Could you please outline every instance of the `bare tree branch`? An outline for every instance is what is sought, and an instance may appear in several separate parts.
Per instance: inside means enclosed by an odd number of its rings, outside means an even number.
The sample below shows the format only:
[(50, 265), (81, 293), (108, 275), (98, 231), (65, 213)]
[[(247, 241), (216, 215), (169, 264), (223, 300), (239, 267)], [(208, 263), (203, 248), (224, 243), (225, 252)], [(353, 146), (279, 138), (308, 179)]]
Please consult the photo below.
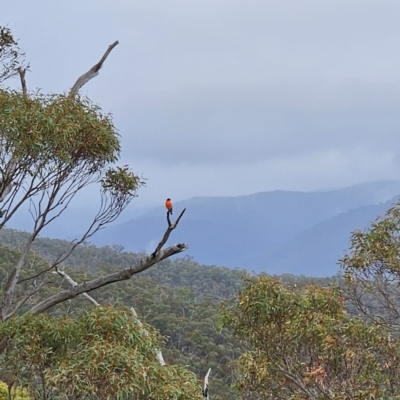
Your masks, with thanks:
[(133, 275), (146, 270), (159, 262), (176, 254), (178, 254), (188, 249), (188, 245), (184, 243), (171, 246), (163, 250), (162, 248), (168, 239), (171, 233), (177, 226), (186, 209), (184, 209), (179, 216), (177, 220), (174, 224), (171, 224), (167, 215), (168, 225), (169, 225), (162, 239), (155, 250), (151, 255), (146, 257), (131, 267), (125, 269), (105, 276), (94, 279), (90, 281), (75, 285), (71, 289), (60, 292), (45, 299), (33, 307), (29, 312), (35, 314), (43, 312), (52, 307), (62, 302), (76, 297), (81, 294), (91, 291), (112, 283), (130, 279)]
[(70, 91), (70, 94), (74, 94), (78, 93), (81, 88), (89, 81), (95, 77), (99, 74), (99, 70), (102, 68), (103, 64), (115, 46), (116, 47), (119, 43), (120, 42), (116, 41), (115, 42), (108, 46), (108, 48), (98, 63), (94, 65), (91, 69), (77, 79), (77, 80)]
[(177, 244), (160, 251), (156, 257), (148, 256), (133, 266), (118, 272), (110, 274), (106, 276), (97, 278), (87, 282), (82, 283), (71, 289), (60, 292), (42, 301), (32, 308), (29, 312), (35, 314), (43, 312), (56, 305), (67, 300), (74, 298), (83, 293), (91, 291), (112, 283), (130, 279), (134, 275), (146, 270), (159, 262), (176, 254), (178, 254), (188, 249), (187, 244)]
[(283, 368), (278, 365), (277, 367), (285, 376), (288, 379), (292, 382), (301, 390), (307, 395), (309, 399), (313, 399), (317, 400), (318, 396), (307, 389), (305, 385), (303, 384), (302, 380), (295, 375)]
[(34, 275), (27, 278), (19, 279), (17, 282), (17, 284), (20, 284), (26, 281), (32, 280), (49, 271), (55, 268), (56, 267), (52, 264), (47, 268), (39, 272)]

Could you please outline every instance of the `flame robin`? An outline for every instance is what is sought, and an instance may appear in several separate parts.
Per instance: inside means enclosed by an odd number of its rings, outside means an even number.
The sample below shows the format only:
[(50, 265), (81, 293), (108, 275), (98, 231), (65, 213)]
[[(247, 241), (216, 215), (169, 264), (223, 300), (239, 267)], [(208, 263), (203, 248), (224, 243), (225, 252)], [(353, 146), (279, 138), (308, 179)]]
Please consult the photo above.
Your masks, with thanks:
[(173, 210), (173, 206), (172, 202), (170, 198), (167, 198), (166, 202), (165, 203), (166, 208), (167, 208), (169, 213), (172, 215)]

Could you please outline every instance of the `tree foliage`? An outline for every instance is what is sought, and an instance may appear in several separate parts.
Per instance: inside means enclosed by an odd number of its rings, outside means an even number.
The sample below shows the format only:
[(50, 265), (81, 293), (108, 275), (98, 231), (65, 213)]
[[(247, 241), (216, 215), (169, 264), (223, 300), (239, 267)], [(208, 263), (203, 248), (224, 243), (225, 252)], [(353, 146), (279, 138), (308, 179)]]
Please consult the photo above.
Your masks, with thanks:
[(9, 387), (5, 382), (0, 382), (0, 400), (9, 400), (9, 395), (14, 400), (31, 400), (31, 398), (29, 395), (28, 391), (24, 388), (23, 388), (16, 386)]
[(12, 34), (11, 30), (7, 27), (0, 27), (0, 84), (4, 81), (18, 74), (18, 69), (23, 66), (21, 65), (24, 55), (18, 46), (18, 42), (17, 41)]
[[(3, 357), (9, 373), (14, 374), (21, 384), (29, 387), (31, 395), (36, 398), (56, 398), (61, 395), (67, 398), (111, 398), (182, 399), (199, 397), (200, 391), (195, 376), (184, 368), (160, 365), (157, 355), (158, 337), (153, 329), (139, 323), (132, 313), (100, 308), (73, 318), (59, 319), (55, 316), (36, 315), (82, 294), (90, 299), (87, 293), (108, 284), (129, 279), (134, 275), (187, 248), (187, 244), (179, 244), (162, 249), (185, 210), (173, 224), (168, 217), (168, 228), (156, 249), (150, 256), (145, 255), (124, 269), (101, 277), (100, 271), (89, 281), (78, 283), (70, 279), (59, 269), (72, 253), (97, 231), (116, 219), (135, 196), (144, 181), (127, 166), (116, 165), (120, 155), (120, 137), (113, 124), (111, 115), (103, 113), (100, 107), (77, 92), (82, 86), (97, 75), (107, 57), (118, 41), (112, 44), (97, 64), (79, 78), (69, 93), (47, 95), (28, 91), (25, 76), (26, 69), (19, 66), (20, 52), (10, 30), (0, 27), (0, 83), (16, 74), (20, 75), (22, 91), (0, 87), (0, 231), (19, 212), (32, 220), (32, 228), (18, 248), (8, 253), (0, 248), (5, 257), (0, 260), (0, 274), (4, 272), (1, 287), (1, 299), (0, 354), (5, 351)], [(44, 228), (65, 211), (89, 185), (99, 191), (98, 210), (93, 212), (93, 219), (81, 237), (69, 243), (62, 252), (45, 259), (32, 252), (34, 243)], [(54, 274), (64, 277), (68, 283), (55, 279)]]
[(156, 357), (155, 347), (159, 344), (159, 336), (151, 326), (139, 324), (130, 310), (107, 307), (97, 307), (76, 317), (56, 318), (43, 314), (39, 316), (25, 316), (8, 321), (0, 326), (0, 334), (8, 343), (3, 362), (16, 376), (19, 384), (27, 387), (32, 398), (56, 398), (60, 396), (77, 399), (125, 398), (146, 399), (190, 399), (201, 398), (199, 386), (195, 375), (181, 367), (161, 366)]
[[(0, 218), (0, 230), (4, 227), (16, 213), (25, 211), (32, 222), (32, 231), (25, 243), (19, 259), (9, 275), (4, 287), (1, 309), (2, 320), (9, 318), (19, 311), (21, 304), (16, 299), (17, 287), (25, 261), (32, 244), (43, 228), (65, 211), (75, 197), (87, 186), (97, 186), (100, 193), (99, 207), (85, 233), (64, 252), (51, 262), (50, 267), (54, 269), (57, 265), (68, 257), (77, 246), (104, 226), (116, 219), (136, 194), (137, 190), (145, 182), (131, 171), (128, 166), (120, 167), (115, 165), (120, 155), (120, 138), (112, 122), (111, 116), (103, 113), (98, 105), (76, 93), (44, 95), (39, 92), (28, 93), (23, 75), (23, 88), (21, 92), (6, 88), (0, 89)], [(21, 71), (18, 65), (19, 50), (10, 30), (1, 27), (0, 32), (0, 62), (4, 67), (3, 80)], [(44, 275), (34, 289), (38, 292), (47, 282)]]
[(244, 341), (249, 349), (240, 358), (237, 364), (237, 387), (243, 395), (256, 398), (315, 399), (359, 399), (392, 398), (399, 393), (399, 377), (400, 343), (390, 338), (388, 330), (373, 324), (369, 324), (363, 319), (349, 317), (344, 307), (344, 300), (337, 287), (325, 288), (310, 286), (304, 289), (291, 289), (286, 287), (279, 281), (265, 277), (250, 280), (237, 298), (227, 304), (224, 313), (224, 324), (234, 329), (235, 334)]
[(397, 337), (400, 332), (400, 263), (400, 203), (388, 210), (385, 216), (375, 220), (365, 232), (355, 231), (351, 238), (351, 251), (341, 259), (341, 264), (344, 271), (349, 299), (354, 310), (370, 320), (389, 328)]

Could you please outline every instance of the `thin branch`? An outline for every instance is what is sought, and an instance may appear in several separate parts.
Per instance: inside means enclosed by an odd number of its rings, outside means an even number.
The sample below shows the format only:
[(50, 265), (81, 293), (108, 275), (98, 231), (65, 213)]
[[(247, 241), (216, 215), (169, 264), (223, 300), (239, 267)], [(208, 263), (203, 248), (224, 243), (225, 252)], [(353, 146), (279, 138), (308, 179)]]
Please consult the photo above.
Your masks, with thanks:
[(168, 227), (163, 237), (159, 243), (157, 247), (151, 256), (156, 257), (158, 252), (160, 251), (167, 241), (171, 233), (177, 226), (181, 218), (187, 209), (185, 207), (174, 224), (171, 224), (171, 222), (169, 216), (169, 210), (167, 213), (167, 217)]
[[(131, 307), (132, 314), (134, 315), (135, 320), (141, 328), (142, 328), (145, 335), (146, 336), (148, 336), (148, 331), (143, 328), (143, 324), (139, 319), (135, 309), (133, 308), (135, 307)], [(161, 350), (157, 349), (156, 350), (156, 356), (161, 366), (165, 366), (166, 364), (163, 357)]]
[[(303, 383), (297, 376), (286, 370), (278, 365), (277, 364), (277, 369), (282, 373), (291, 381), (301, 390), (308, 396), (309, 396), (309, 399), (313, 399), (317, 400), (317, 395), (315, 395), (307, 389)], [(285, 361), (287, 364), (286, 360)]]
[(39, 272), (34, 275), (27, 278), (19, 279), (17, 282), (17, 284), (20, 284), (26, 281), (28, 281), (34, 279), (38, 277), (44, 273), (48, 272), (49, 271), (55, 267), (54, 265), (50, 265), (49, 267)]
[(5, 316), (4, 315), (3, 321), (4, 321), (10, 318), (17, 313), (20, 308), (35, 294), (46, 284), (51, 283), (50, 281), (44, 281), (36, 287), (35, 290), (34, 290), (25, 296), (22, 300), (18, 302), (13, 310)]
[(31, 234), (22, 251), (19, 259), (16, 265), (10, 274), (4, 289), (4, 295), (3, 295), (1, 311), (3, 320), (9, 314), (9, 310), (11, 306), (12, 302), (12, 298), (14, 294), (15, 288), (19, 279), (20, 272), (23, 265), (29, 252), (33, 242), (36, 236), (35, 232)]
[(167, 214), (167, 222), (169, 227), (172, 225), (170, 219), (170, 212), (168, 209)]
[(89, 81), (95, 77), (99, 74), (99, 70), (102, 68), (103, 64), (115, 46), (116, 47), (119, 43), (120, 42), (116, 41), (115, 42), (108, 46), (108, 48), (98, 63), (94, 65), (91, 69), (77, 79), (70, 92), (70, 94), (74, 94), (78, 93), (81, 88)]

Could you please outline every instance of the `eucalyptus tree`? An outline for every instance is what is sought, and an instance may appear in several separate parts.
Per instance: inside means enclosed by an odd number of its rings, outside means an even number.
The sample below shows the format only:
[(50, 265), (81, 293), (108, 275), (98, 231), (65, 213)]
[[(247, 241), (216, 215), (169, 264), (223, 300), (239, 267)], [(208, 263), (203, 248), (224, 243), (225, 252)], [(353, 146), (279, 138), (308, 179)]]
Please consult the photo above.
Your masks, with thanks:
[[(3, 64), (2, 85), (0, 92), (0, 210), (2, 216), (0, 230), (24, 207), (29, 207), (29, 217), (32, 221), (31, 235), (21, 246), (21, 255), (2, 288), (1, 315), (3, 322), (13, 316), (46, 285), (50, 285), (49, 272), (55, 272), (60, 264), (81, 244), (99, 230), (115, 220), (137, 194), (144, 181), (126, 165), (122, 166), (117, 165), (121, 149), (119, 136), (110, 115), (103, 113), (101, 109), (89, 99), (79, 95), (80, 88), (97, 75), (112, 50), (118, 45), (118, 40), (110, 45), (98, 63), (77, 79), (71, 89), (66, 93), (50, 95), (28, 91), (25, 76), (27, 67), (23, 67), (23, 55), (9, 30), (4, 28), (0, 30), (0, 60)], [(21, 278), (22, 271), (26, 268), (26, 260), (33, 243), (42, 230), (63, 213), (82, 191), (89, 186), (99, 191), (99, 208), (83, 235), (71, 243), (68, 249), (50, 262), (46, 268), (32, 276)], [(111, 283), (130, 278), (135, 274), (148, 268), (162, 260), (187, 249), (187, 245), (183, 243), (163, 248), (170, 234), (182, 217), (183, 211), (174, 224), (168, 218), (168, 226), (164, 236), (153, 253), (125, 270), (76, 285), (39, 301), (30, 308), (30, 313), (40, 313), (59, 303)], [(15, 91), (4, 86), (6, 79), (19, 74), (23, 90)], [(31, 282), (30, 290), (24, 290), (23, 297), (18, 291), (19, 285), (27, 281)]]
[[(144, 184), (144, 180), (126, 165), (117, 165), (121, 153), (120, 137), (109, 114), (103, 113), (100, 107), (78, 93), (81, 88), (97, 75), (118, 41), (111, 44), (98, 62), (76, 80), (69, 91), (59, 94), (46, 94), (29, 91), (26, 79), (27, 66), (17, 42), (8, 28), (0, 28), (0, 230), (20, 211), (28, 208), (33, 227), (25, 242), (21, 243), (18, 256), (1, 288), (1, 332), (0, 347), (6, 372), (23, 381), (27, 363), (33, 367), (30, 371), (32, 395), (37, 391), (41, 381), (46, 378), (50, 392), (45, 394), (43, 386), (41, 396), (57, 396), (54, 387), (63, 387), (68, 396), (87, 398), (90, 392), (93, 398), (115, 397), (122, 398), (192, 398), (201, 397), (201, 390), (190, 373), (165, 366), (153, 330), (139, 321), (133, 308), (128, 316), (108, 309), (109, 319), (99, 307), (97, 313), (78, 321), (50, 319), (42, 314), (56, 305), (81, 295), (97, 306), (99, 305), (88, 293), (103, 286), (127, 279), (169, 257), (184, 251), (189, 247), (183, 242), (164, 248), (171, 233), (177, 226), (185, 211), (173, 223), (167, 213), (167, 228), (154, 251), (144, 256), (127, 268), (80, 283), (73, 281), (60, 267), (77, 247), (106, 225), (116, 220)], [(88, 186), (98, 190), (99, 207), (84, 233), (70, 244), (67, 249), (39, 269), (31, 269), (29, 261), (33, 243), (40, 233), (69, 207)], [(18, 76), (21, 83), (21, 90), (13, 90), (6, 86), (7, 79)], [(54, 280), (55, 275), (70, 284), (69, 288), (63, 288)], [(126, 331), (111, 337), (115, 326)], [(73, 348), (80, 349), (75, 358), (70, 358)], [(172, 381), (176, 391), (167, 395)], [(67, 381), (73, 376), (78, 377), (78, 382)], [(199, 396), (189, 395), (195, 387)], [(63, 329), (68, 322), (72, 331)], [(79, 336), (67, 336), (73, 331)], [(89, 364), (93, 366), (93, 371), (86, 368)], [(104, 321), (98, 322), (99, 314)], [(35, 338), (39, 343), (35, 349)], [(105, 335), (99, 336), (98, 329)]]
[(369, 322), (362, 318), (349, 315), (344, 306), (345, 301), (340, 289), (336, 287), (320, 287), (311, 285), (303, 288), (289, 288), (279, 281), (268, 277), (261, 277), (248, 280), (246, 286), (239, 295), (225, 305), (224, 314), (224, 325), (230, 327), (247, 348), (235, 365), (236, 377), (236, 387), (245, 398), (313, 400), (368, 399), (400, 399), (399, 378), (400, 340), (390, 337), (388, 327)]

